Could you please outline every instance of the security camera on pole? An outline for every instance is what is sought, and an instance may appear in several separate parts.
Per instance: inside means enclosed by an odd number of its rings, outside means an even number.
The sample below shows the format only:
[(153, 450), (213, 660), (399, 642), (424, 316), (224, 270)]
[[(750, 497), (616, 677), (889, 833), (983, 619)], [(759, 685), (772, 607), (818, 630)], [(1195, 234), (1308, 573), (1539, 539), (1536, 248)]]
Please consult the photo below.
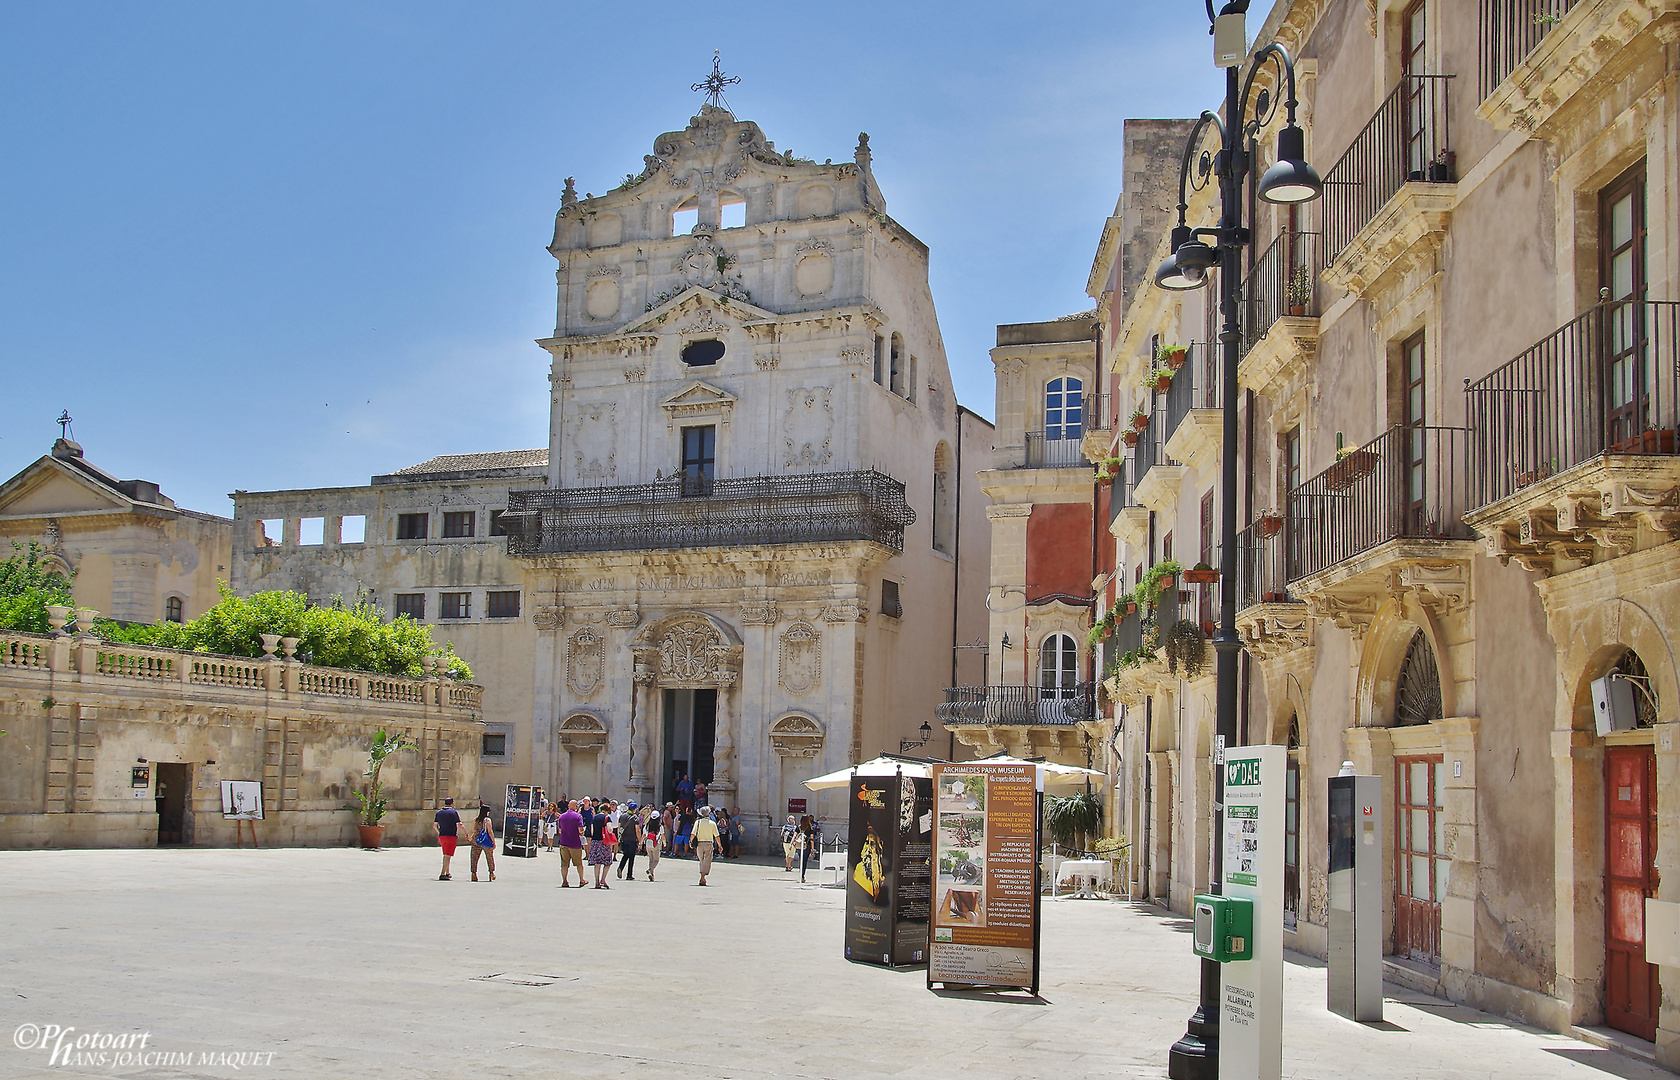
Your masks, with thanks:
[[(1220, 525), (1220, 627), (1213, 641), (1217, 656), (1217, 675), (1213, 863), (1222, 878), (1211, 885), (1214, 897), (1221, 895), (1225, 866), (1226, 748), (1236, 745), (1237, 657), (1242, 645), (1236, 629), (1237, 545), (1239, 301), (1242, 249), (1252, 241), (1252, 231), (1242, 220), (1243, 194), (1257, 137), (1274, 116), (1279, 99), (1266, 87), (1251, 98), (1257, 74), (1271, 66), (1285, 95), (1286, 122), (1278, 137), (1278, 159), (1257, 182), (1255, 193), (1267, 202), (1287, 204), (1316, 200), (1323, 182), (1304, 158), (1304, 133), (1296, 124), (1295, 69), (1288, 51), (1274, 42), (1248, 56), (1245, 19), (1249, 0), (1231, 0), (1215, 13), (1213, 0), (1205, 0), (1215, 46), (1215, 65), (1226, 69), (1226, 97), (1223, 116), (1205, 111), (1191, 132), (1181, 165), (1178, 225), (1171, 232), (1172, 253), (1158, 269), (1154, 281), (1164, 289), (1187, 290), (1204, 286), (1211, 267), (1219, 266), (1223, 428)], [(1168, 1075), (1175, 1080), (1213, 1080), (1218, 1076), (1276, 1076), (1279, 1066), (1270, 1061), (1234, 1061), (1224, 1070), (1220, 1066), (1221, 961), (1203, 956), (1199, 1007), (1170, 1053)], [(1191, 229), (1186, 221), (1188, 187), (1201, 190), (1211, 178), (1217, 179), (1221, 210), (1218, 227)], [(1210, 126), (1220, 138), (1217, 153), (1197, 152)], [(1254, 934), (1271, 932), (1256, 924)]]

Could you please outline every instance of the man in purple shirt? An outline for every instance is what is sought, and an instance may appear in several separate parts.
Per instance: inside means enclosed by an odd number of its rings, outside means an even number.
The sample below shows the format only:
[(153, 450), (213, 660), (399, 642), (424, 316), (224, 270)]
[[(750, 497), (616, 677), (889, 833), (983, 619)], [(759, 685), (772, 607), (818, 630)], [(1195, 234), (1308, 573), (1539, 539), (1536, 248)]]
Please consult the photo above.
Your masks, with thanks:
[(570, 887), (569, 880), (570, 868), (575, 864), (580, 879), (577, 887), (585, 887), (585, 876), (583, 860), (582, 839), (583, 818), (578, 809), (578, 803), (574, 800), (568, 804), (567, 810), (557, 818), (557, 830), (561, 856), (562, 888)]

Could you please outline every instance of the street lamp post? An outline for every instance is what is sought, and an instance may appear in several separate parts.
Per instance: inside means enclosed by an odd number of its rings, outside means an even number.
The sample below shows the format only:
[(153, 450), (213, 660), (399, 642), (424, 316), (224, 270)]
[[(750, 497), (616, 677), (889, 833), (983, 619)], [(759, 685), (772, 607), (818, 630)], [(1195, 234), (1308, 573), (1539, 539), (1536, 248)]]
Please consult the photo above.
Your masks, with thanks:
[[(1239, 347), (1240, 260), (1243, 248), (1252, 241), (1252, 231), (1242, 220), (1242, 194), (1250, 173), (1253, 141), (1275, 113), (1278, 98), (1265, 87), (1254, 100), (1254, 117), (1247, 116), (1257, 74), (1272, 65), (1286, 88), (1286, 125), (1278, 137), (1278, 161), (1259, 179), (1255, 194), (1268, 202), (1288, 204), (1310, 201), (1320, 195), (1323, 181), (1304, 159), (1304, 134), (1296, 124), (1295, 72), (1292, 58), (1284, 47), (1273, 42), (1255, 51), (1244, 77), (1240, 54), (1226, 68), (1226, 94), (1223, 116), (1205, 110), (1190, 133), (1181, 164), (1177, 225), (1170, 236), (1172, 252), (1157, 270), (1155, 280), (1163, 289), (1186, 290), (1205, 286), (1209, 269), (1218, 265), (1222, 393), (1220, 625), (1213, 642), (1216, 652), (1216, 730), (1211, 891), (1220, 892), (1223, 873), (1224, 794), (1223, 751), (1237, 740), (1237, 658), (1242, 646), (1235, 624), (1237, 605), (1237, 498), (1238, 464), (1237, 414)], [(1170, 1048), (1168, 1073), (1171, 1080), (1216, 1080), (1218, 1071), (1220, 964), (1205, 957), (1201, 962), (1199, 1004), (1183, 1036)], [(1203, 189), (1211, 176), (1218, 181), (1221, 211), (1218, 227), (1193, 229), (1186, 224), (1187, 188)], [(1244, 40), (1242, 22), (1249, 0), (1231, 0), (1216, 17), (1211, 0), (1206, 0), (1217, 43)], [(1205, 130), (1214, 127), (1221, 141), (1217, 154), (1195, 153)], [(1196, 177), (1191, 176), (1191, 160), (1196, 159)]]

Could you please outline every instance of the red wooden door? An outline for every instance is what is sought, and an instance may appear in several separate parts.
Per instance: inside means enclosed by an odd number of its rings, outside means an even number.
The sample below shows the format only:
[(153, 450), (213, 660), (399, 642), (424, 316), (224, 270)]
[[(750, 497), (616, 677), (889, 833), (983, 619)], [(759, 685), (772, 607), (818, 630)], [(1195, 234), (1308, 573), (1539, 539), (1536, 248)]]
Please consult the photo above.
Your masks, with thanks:
[(1444, 857), (1444, 780), (1441, 757), (1396, 759), (1396, 855), (1395, 952), (1401, 956), (1437, 966), (1440, 961), (1441, 898), (1446, 892), (1447, 861)]
[(1652, 746), (1640, 747), (1609, 747), (1606, 752), (1606, 981), (1606, 1022), (1612, 1027), (1654, 1042), (1660, 998), (1657, 966), (1645, 962), (1644, 913), (1645, 899), (1656, 895), (1657, 875), (1655, 868), (1656, 815), (1655, 755)]

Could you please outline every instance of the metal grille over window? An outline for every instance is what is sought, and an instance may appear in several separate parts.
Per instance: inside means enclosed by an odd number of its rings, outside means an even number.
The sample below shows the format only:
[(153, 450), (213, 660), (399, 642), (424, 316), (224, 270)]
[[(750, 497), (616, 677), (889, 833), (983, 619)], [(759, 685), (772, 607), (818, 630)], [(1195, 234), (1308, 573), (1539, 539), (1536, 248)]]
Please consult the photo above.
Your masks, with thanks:
[(1396, 725), (1421, 725), (1442, 718), (1442, 704), (1439, 674), (1434, 653), (1424, 633), (1420, 630), (1414, 634), (1401, 667), (1397, 685)]

